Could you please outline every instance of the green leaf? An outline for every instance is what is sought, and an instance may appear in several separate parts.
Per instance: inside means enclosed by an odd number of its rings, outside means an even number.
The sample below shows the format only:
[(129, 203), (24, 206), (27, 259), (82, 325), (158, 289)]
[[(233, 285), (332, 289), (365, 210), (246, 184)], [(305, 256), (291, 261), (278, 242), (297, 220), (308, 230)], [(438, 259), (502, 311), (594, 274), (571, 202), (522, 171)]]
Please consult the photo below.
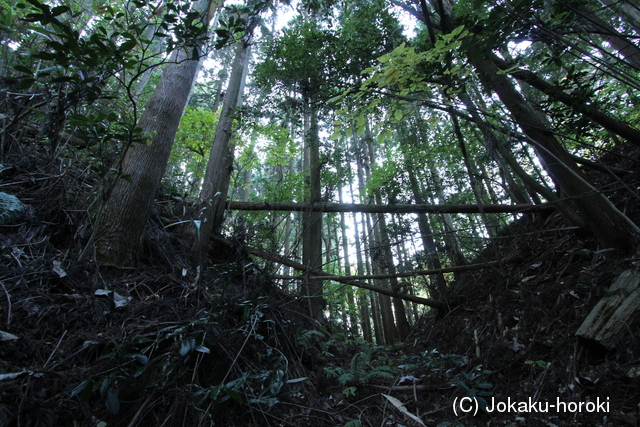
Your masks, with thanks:
[(57, 16), (67, 12), (71, 9), (67, 6), (57, 6), (52, 9), (51, 12), (53, 16)]
[(195, 339), (185, 339), (181, 342), (181, 346), (179, 352), (180, 355), (183, 356), (187, 355), (189, 352), (195, 348)]
[(21, 79), (20, 84), (21, 85), (19, 85), (21, 89), (29, 89), (36, 81), (35, 79), (31, 78), (23, 78), (25, 79)]
[(224, 388), (224, 392), (230, 397), (240, 403), (244, 402), (243, 401), (242, 396), (235, 390), (228, 388)]
[(118, 396), (118, 391), (110, 387), (107, 391), (105, 399), (105, 404), (109, 412), (115, 415), (119, 414), (120, 408), (120, 404)]
[(12, 25), (13, 21), (13, 15), (11, 9), (6, 9), (3, 14), (0, 14), (1, 19), (4, 24), (4, 25), (8, 27)]
[(13, 67), (15, 70), (31, 75), (33, 75), (33, 71), (30, 68), (23, 65), (17, 65)]
[(134, 358), (139, 362), (144, 365), (148, 364), (149, 359), (148, 358), (146, 355), (140, 354), (135, 354), (131, 356)]
[(91, 383), (91, 380), (84, 380), (75, 387), (71, 392), (69, 397), (72, 398), (78, 395), (83, 392), (88, 384)]
[(75, 79), (73, 77), (69, 76), (64, 76), (60, 77), (57, 77), (52, 79), (51, 82), (54, 83), (60, 83), (73, 82)]
[(356, 387), (348, 387), (343, 390), (344, 397), (352, 397), (356, 395), (357, 389)]
[(455, 36), (461, 34), (465, 27), (466, 26), (462, 25), (454, 29), (451, 33), (451, 34)]
[(100, 387), (100, 395), (104, 397), (106, 395), (107, 391), (108, 390), (111, 383), (112, 379), (111, 377), (106, 377), (102, 382), (101, 386)]
[(194, 347), (195, 351), (206, 354), (210, 354), (210, 349), (206, 347), (201, 345), (198, 345)]
[(134, 48), (135, 47), (137, 43), (136, 40), (130, 40), (132, 39), (125, 41), (120, 47), (119, 51), (122, 52), (127, 52)]

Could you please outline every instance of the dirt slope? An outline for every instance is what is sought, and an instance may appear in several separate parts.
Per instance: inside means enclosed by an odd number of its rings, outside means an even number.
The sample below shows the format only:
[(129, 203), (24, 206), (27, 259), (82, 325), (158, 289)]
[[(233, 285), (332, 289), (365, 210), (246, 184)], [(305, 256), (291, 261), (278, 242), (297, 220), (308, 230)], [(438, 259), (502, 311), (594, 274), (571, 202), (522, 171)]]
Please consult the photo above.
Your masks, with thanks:
[[(86, 208), (83, 196), (92, 178), (81, 169), (29, 155), (19, 156), (1, 172), (2, 190), (18, 196), (31, 207), (17, 223), (0, 228), (0, 382), (0, 425), (39, 426), (193, 426), (198, 425), (251, 426), (387, 426), (420, 425), (413, 415), (432, 425), (637, 425), (640, 394), (640, 339), (636, 322), (630, 324), (617, 352), (603, 355), (577, 342), (574, 333), (620, 271), (637, 268), (635, 254), (622, 257), (603, 252), (589, 236), (576, 233), (556, 215), (519, 222), (503, 232), (498, 241), (500, 254), (520, 260), (500, 268), (464, 273), (451, 287), (451, 312), (430, 314), (421, 320), (405, 344), (386, 349), (354, 341), (333, 325), (320, 325), (305, 317), (300, 303), (282, 293), (251, 260), (232, 252), (225, 255), (227, 262), (201, 273), (190, 265), (187, 247), (177, 227), (164, 229), (166, 220), (177, 221), (178, 208), (165, 200), (158, 203), (148, 232), (143, 267), (113, 270), (77, 260), (85, 237), (79, 233)], [(473, 415), (452, 412), (454, 400), (477, 395), (486, 401), (587, 402), (606, 401), (609, 405), (607, 413), (498, 413)], [(608, 164), (631, 171), (618, 181), (600, 172), (588, 172), (633, 220), (640, 223), (638, 152), (605, 158)], [(491, 248), (475, 261), (490, 260), (494, 253)]]

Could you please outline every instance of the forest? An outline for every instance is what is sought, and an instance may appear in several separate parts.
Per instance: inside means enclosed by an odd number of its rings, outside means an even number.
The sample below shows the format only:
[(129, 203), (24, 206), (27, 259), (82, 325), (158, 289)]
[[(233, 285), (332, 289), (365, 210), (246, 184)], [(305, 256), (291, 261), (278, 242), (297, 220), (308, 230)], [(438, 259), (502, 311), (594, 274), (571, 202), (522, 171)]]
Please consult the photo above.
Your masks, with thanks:
[(0, 427), (75, 426), (513, 426), (637, 426), (640, 422), (640, 58), (640, 7), (635, 0), (43, 0), (0, 0)]

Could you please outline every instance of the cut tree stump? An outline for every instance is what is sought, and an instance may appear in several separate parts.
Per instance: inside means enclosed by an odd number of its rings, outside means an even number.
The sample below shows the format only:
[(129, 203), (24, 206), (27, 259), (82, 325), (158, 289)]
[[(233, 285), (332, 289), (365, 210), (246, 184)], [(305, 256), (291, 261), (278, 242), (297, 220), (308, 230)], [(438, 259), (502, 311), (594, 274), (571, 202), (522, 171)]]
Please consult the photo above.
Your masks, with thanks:
[(609, 351), (615, 350), (617, 342), (628, 332), (634, 319), (640, 310), (640, 272), (633, 270), (627, 270), (620, 274), (614, 281), (610, 287), (607, 295), (602, 298), (593, 309), (576, 332), (577, 336), (589, 342), (598, 344)]
[(26, 207), (17, 197), (0, 191), (0, 225), (9, 225), (16, 224), (22, 215), (25, 211)]

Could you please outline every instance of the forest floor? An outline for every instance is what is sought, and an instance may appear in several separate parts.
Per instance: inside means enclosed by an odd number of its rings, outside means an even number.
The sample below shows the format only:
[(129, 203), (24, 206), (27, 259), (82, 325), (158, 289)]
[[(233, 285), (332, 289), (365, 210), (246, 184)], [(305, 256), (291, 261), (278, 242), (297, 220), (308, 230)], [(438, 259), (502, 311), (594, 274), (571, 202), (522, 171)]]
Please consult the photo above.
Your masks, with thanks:
[[(303, 305), (279, 289), (250, 259), (227, 249), (227, 261), (200, 274), (189, 261), (188, 248), (179, 226), (165, 228), (166, 223), (181, 221), (182, 205), (169, 199), (158, 202), (147, 234), (144, 257), (139, 267), (128, 269), (102, 267), (78, 259), (85, 236), (79, 233), (87, 209), (81, 197), (92, 182), (83, 169), (25, 153), (6, 160), (0, 174), (0, 190), (15, 195), (31, 207), (29, 213), (15, 225), (0, 227), (0, 426), (309, 426), (514, 425), (578, 425), (637, 426), (640, 419), (640, 335), (637, 322), (629, 324), (614, 353), (599, 352), (576, 339), (575, 332), (618, 275), (628, 269), (637, 269), (639, 257), (618, 257), (597, 247), (594, 238), (571, 231), (557, 214), (518, 221), (496, 238), (499, 254), (521, 260), (498, 268), (459, 274), (450, 288), (451, 310), (446, 313), (431, 312), (421, 319), (405, 343), (389, 348), (364, 344), (332, 325), (320, 325), (305, 317)], [(640, 204), (636, 191), (640, 183), (640, 151), (605, 156), (605, 164), (630, 171), (617, 181), (601, 172), (588, 171), (592, 178), (632, 220), (640, 224)], [(480, 397), (492, 407), (496, 402), (600, 402), (606, 410), (581, 412), (549, 408), (548, 412), (454, 413), (454, 403), (465, 397)], [(475, 262), (492, 261), (496, 250), (489, 247)]]

